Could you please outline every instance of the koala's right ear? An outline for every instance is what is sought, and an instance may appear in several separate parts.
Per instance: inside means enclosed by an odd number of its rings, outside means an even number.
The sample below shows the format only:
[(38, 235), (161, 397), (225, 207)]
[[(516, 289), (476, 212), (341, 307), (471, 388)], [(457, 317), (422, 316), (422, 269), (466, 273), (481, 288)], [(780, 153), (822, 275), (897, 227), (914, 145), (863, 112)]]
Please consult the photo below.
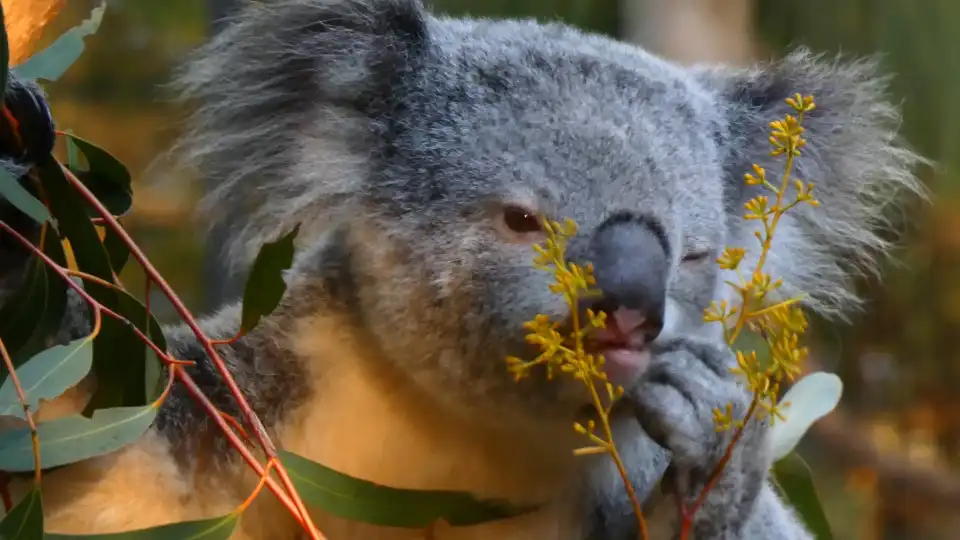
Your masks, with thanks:
[[(725, 182), (736, 245), (750, 248), (756, 244), (752, 237), (760, 223), (741, 219), (744, 203), (763, 189), (745, 186), (744, 177), (754, 163), (764, 166), (774, 181), (783, 172), (783, 160), (770, 158), (770, 123), (792, 111), (784, 100), (796, 93), (814, 96), (816, 108), (805, 115), (803, 123), (807, 144), (793, 163), (792, 177), (816, 184), (814, 195), (823, 203), (817, 208), (800, 205), (781, 220), (767, 267), (777, 277), (783, 278), (786, 294), (806, 294), (807, 305), (826, 315), (841, 315), (860, 303), (850, 278), (860, 273), (877, 271), (879, 256), (889, 254), (891, 233), (900, 233), (887, 218), (886, 210), (926, 196), (926, 191), (916, 176), (917, 166), (929, 164), (899, 136), (900, 111), (889, 92), (890, 77), (881, 72), (878, 58), (852, 59), (813, 54), (802, 48), (783, 58), (748, 69), (697, 67), (691, 71), (716, 97), (723, 119), (716, 133), (725, 157)], [(752, 266), (757, 249), (748, 251), (747, 269)]]
[[(349, 126), (373, 126), (395, 106), (401, 81), (416, 71), (427, 43), (427, 26), (421, 0), (243, 0), (242, 8), (208, 44), (200, 48), (181, 70), (172, 87), (195, 108), (183, 136), (173, 151), (179, 162), (198, 171), (209, 189), (202, 206), (208, 226), (230, 231), (224, 247), (233, 268), (248, 262), (259, 245), (299, 220), (318, 219), (318, 204), (337, 205), (341, 198), (355, 192), (358, 180), (341, 165), (349, 160), (341, 147), (352, 143)], [(297, 167), (307, 140), (319, 141), (308, 151), (327, 173), (304, 175)]]

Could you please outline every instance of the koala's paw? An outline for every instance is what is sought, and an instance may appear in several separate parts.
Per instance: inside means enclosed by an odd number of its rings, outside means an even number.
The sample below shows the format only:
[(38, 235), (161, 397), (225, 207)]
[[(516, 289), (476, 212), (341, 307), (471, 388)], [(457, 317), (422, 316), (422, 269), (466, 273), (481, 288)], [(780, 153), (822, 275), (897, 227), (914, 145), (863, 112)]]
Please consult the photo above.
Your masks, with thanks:
[[(736, 429), (717, 431), (713, 410), (732, 404), (734, 418), (743, 418), (752, 398), (750, 392), (728, 371), (734, 364), (734, 354), (727, 346), (681, 338), (652, 350), (651, 366), (637, 384), (628, 391), (626, 398), (632, 403), (639, 422), (651, 437), (671, 454), (671, 465), (675, 479), (674, 485), (688, 501), (696, 499), (725, 453)], [(713, 526), (727, 530), (738, 528), (746, 518), (763, 485), (770, 463), (766, 437), (768, 421), (753, 419), (745, 427), (721, 476), (700, 512), (705, 520), (713, 520)], [(721, 515), (724, 524), (717, 523)]]

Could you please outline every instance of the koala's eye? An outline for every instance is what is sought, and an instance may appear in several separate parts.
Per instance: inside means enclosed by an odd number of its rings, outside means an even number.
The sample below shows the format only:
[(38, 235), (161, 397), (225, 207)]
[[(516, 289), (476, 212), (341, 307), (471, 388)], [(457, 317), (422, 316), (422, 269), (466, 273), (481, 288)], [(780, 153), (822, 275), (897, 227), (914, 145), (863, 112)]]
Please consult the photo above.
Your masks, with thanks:
[(689, 263), (700, 262), (706, 260), (710, 255), (709, 250), (699, 250), (685, 253), (681, 259), (681, 262), (685, 263)]
[(523, 234), (537, 233), (542, 231), (541, 224), (537, 216), (534, 212), (522, 207), (510, 205), (504, 208), (503, 213), (503, 221), (505, 225), (512, 233)]

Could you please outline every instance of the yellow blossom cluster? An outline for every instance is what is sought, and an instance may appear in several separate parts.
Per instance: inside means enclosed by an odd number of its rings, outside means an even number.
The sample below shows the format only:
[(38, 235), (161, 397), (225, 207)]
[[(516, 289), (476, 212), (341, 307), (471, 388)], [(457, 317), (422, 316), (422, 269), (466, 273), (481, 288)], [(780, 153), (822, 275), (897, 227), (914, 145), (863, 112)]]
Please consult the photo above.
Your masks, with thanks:
[[(802, 298), (792, 298), (770, 305), (770, 300), (784, 284), (764, 271), (777, 226), (785, 213), (801, 204), (819, 205), (813, 194), (814, 185), (791, 177), (795, 159), (805, 145), (802, 123), (804, 114), (815, 108), (813, 97), (797, 95), (785, 100), (794, 112), (770, 124), (771, 157), (784, 156), (786, 161), (779, 186), (769, 181), (764, 168), (755, 164), (744, 177), (746, 184), (760, 188), (765, 192), (745, 202), (744, 219), (761, 224), (755, 234), (760, 248), (754, 269), (747, 278), (741, 267), (749, 253), (743, 247), (727, 247), (716, 261), (721, 269), (735, 274), (737, 281), (727, 281), (740, 300), (732, 307), (726, 301), (714, 302), (704, 311), (704, 321), (723, 324), (726, 341), (732, 347), (744, 328), (760, 335), (769, 349), (769, 361), (760, 361), (756, 351), (736, 351), (737, 365), (730, 371), (742, 378), (753, 393), (753, 403), (744, 418), (735, 418), (732, 405), (713, 411), (717, 430), (740, 429), (751, 413), (774, 420), (782, 417), (779, 391), (782, 381), (794, 379), (807, 355), (807, 349), (798, 344), (807, 327), (807, 320), (798, 303)], [(580, 299), (599, 294), (591, 265), (580, 266), (565, 260), (567, 241), (578, 232), (576, 224), (569, 219), (563, 224), (540, 219), (547, 238), (543, 244), (535, 246), (535, 268), (553, 273), (554, 279), (549, 290), (565, 298), (572, 321), (569, 329), (541, 313), (525, 324), (527, 342), (538, 347), (541, 353), (533, 360), (507, 357), (508, 368), (518, 381), (528, 376), (536, 366), (545, 367), (547, 379), (552, 379), (556, 369), (582, 381), (590, 394), (597, 419), (574, 424), (575, 431), (588, 437), (592, 444), (575, 452), (579, 455), (608, 453), (615, 461), (631, 497), (642, 531), (645, 527), (640, 507), (613, 440), (609, 417), (613, 404), (625, 391), (609, 382), (603, 370), (604, 357), (586, 352), (584, 345), (586, 335), (591, 330), (605, 327), (605, 314), (587, 310), (583, 316), (580, 307)], [(598, 388), (606, 389), (607, 403), (602, 402)], [(597, 434), (598, 421), (602, 431)], [(787, 198), (792, 186), (792, 198)]]
[[(778, 402), (779, 388), (784, 380), (794, 380), (809, 352), (798, 343), (807, 326), (807, 320), (798, 304), (801, 298), (791, 298), (769, 306), (770, 297), (782, 286), (782, 281), (773, 279), (764, 269), (777, 226), (784, 214), (800, 204), (820, 205), (813, 195), (813, 184), (791, 178), (795, 159), (805, 145), (802, 123), (804, 114), (816, 108), (813, 97), (797, 95), (785, 100), (795, 113), (771, 123), (770, 143), (772, 147), (771, 157), (784, 156), (786, 161), (783, 174), (778, 186), (769, 181), (763, 168), (754, 164), (751, 172), (744, 175), (746, 184), (762, 188), (769, 194), (762, 194), (746, 201), (744, 219), (762, 224), (755, 233), (760, 249), (755, 267), (747, 279), (741, 268), (748, 251), (741, 247), (727, 247), (717, 260), (720, 269), (736, 273), (737, 280), (727, 282), (737, 293), (739, 307), (731, 307), (724, 301), (712, 303), (704, 312), (704, 321), (723, 324), (727, 343), (732, 346), (744, 328), (761, 335), (769, 350), (769, 360), (761, 363), (756, 351), (736, 351), (737, 365), (730, 370), (742, 378), (754, 395), (754, 409), (759, 418), (769, 417), (771, 422), (783, 417), (781, 409), (789, 404)], [(713, 412), (718, 431), (742, 426), (746, 418), (735, 418), (731, 403)], [(795, 189), (791, 200), (787, 198), (791, 185)]]
[[(542, 220), (542, 225), (547, 237), (543, 244), (534, 246), (536, 253), (534, 268), (551, 272), (555, 280), (550, 286), (551, 292), (562, 295), (566, 300), (572, 321), (568, 332), (561, 332), (561, 322), (553, 321), (546, 315), (540, 314), (523, 326), (528, 332), (526, 342), (538, 346), (541, 352), (535, 359), (528, 361), (515, 357), (507, 357), (508, 368), (518, 381), (528, 375), (534, 366), (545, 366), (547, 379), (552, 379), (556, 369), (584, 382), (599, 405), (599, 397), (596, 393), (595, 385), (599, 384), (605, 388), (610, 404), (623, 393), (623, 389), (610, 384), (603, 370), (604, 360), (603, 355), (587, 353), (584, 346), (586, 335), (591, 330), (605, 327), (606, 313), (586, 309), (585, 313), (586, 321), (581, 321), (580, 300), (599, 294), (591, 265), (582, 266), (565, 260), (565, 252), (568, 239), (576, 234), (577, 225), (569, 218), (564, 224)], [(610, 405), (600, 406), (598, 413), (608, 414)], [(576, 430), (585, 429), (578, 424)]]
[[(534, 246), (536, 253), (534, 264), (537, 269), (551, 272), (555, 278), (549, 289), (565, 298), (571, 318), (568, 331), (562, 332), (563, 323), (551, 320), (547, 315), (540, 314), (525, 324), (527, 342), (539, 347), (541, 352), (535, 359), (528, 361), (515, 357), (506, 358), (508, 368), (518, 381), (529, 375), (534, 366), (545, 366), (547, 379), (552, 379), (555, 368), (572, 376), (583, 383), (590, 397), (596, 418), (574, 423), (573, 430), (589, 439), (590, 445), (574, 450), (575, 455), (608, 454), (613, 459), (631, 500), (642, 538), (647, 538), (645, 521), (638, 498), (630, 481), (614, 440), (610, 420), (611, 409), (618, 398), (624, 393), (624, 389), (609, 382), (603, 369), (604, 359), (602, 355), (588, 353), (584, 345), (586, 336), (591, 330), (605, 327), (606, 313), (584, 310), (586, 321), (581, 320), (580, 300), (599, 294), (591, 265), (582, 266), (566, 261), (565, 254), (568, 240), (576, 234), (578, 226), (569, 218), (563, 224), (541, 219), (541, 225), (547, 236), (543, 245)], [(606, 404), (602, 398), (598, 387), (606, 391)]]

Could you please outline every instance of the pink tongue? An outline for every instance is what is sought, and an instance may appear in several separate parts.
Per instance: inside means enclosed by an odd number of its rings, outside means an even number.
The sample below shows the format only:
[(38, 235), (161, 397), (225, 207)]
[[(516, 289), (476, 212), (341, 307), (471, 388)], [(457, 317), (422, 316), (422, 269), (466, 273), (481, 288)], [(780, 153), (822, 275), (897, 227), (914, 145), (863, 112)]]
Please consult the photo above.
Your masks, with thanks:
[(650, 359), (648, 351), (623, 348), (605, 349), (602, 354), (605, 360), (604, 369), (610, 381), (615, 384), (624, 385), (633, 381), (643, 373), (649, 364)]

